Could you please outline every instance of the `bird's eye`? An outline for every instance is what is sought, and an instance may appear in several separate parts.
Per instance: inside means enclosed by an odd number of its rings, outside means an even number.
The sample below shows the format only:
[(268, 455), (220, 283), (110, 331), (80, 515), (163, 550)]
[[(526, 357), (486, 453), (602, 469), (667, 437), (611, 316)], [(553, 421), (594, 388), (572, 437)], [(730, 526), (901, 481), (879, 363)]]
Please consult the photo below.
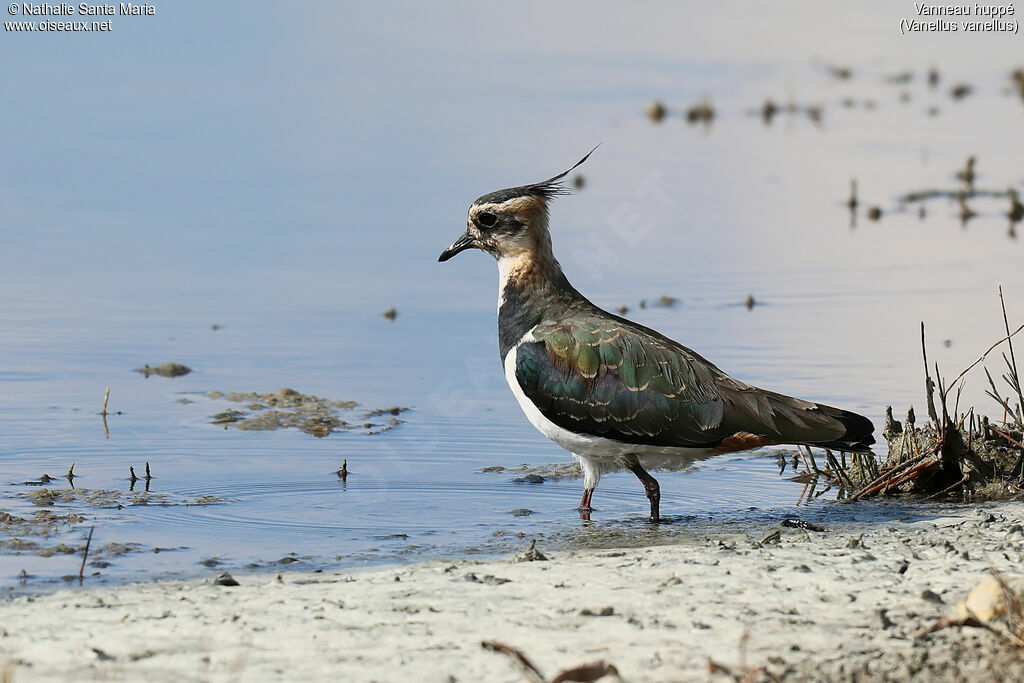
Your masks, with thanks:
[(485, 212), (480, 214), (477, 218), (478, 223), (483, 227), (489, 228), (495, 226), (497, 222), (497, 216), (493, 213)]

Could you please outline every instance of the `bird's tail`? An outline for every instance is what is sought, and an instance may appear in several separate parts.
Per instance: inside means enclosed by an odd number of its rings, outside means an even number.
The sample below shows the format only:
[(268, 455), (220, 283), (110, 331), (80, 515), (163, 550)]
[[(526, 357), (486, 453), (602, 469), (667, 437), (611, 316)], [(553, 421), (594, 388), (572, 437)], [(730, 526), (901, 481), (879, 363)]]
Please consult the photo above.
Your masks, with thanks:
[(842, 436), (828, 441), (808, 443), (804, 445), (814, 446), (848, 452), (858, 452), (871, 453), (870, 446), (875, 443), (873, 423), (866, 417), (849, 411), (821, 404), (817, 404), (818, 409), (832, 418), (840, 422), (846, 430)]

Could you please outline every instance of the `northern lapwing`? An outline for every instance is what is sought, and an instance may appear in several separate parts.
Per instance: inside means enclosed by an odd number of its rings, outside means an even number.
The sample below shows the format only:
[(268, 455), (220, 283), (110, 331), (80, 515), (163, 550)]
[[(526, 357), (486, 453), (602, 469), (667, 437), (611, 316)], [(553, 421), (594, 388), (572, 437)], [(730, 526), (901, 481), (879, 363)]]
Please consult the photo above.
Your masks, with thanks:
[(469, 208), (466, 231), (438, 257), (441, 263), (470, 248), (482, 249), (496, 258), (499, 272), (498, 315), (499, 349), (507, 382), (530, 422), (542, 433), (575, 455), (585, 476), (580, 512), (588, 519), (593, 493), (603, 473), (627, 469), (641, 479), (650, 502), (650, 520), (659, 521), (660, 487), (647, 468), (684, 469), (698, 459), (770, 445), (792, 444), (868, 453), (874, 440), (872, 422), (859, 414), (753, 387), (733, 378), (695, 352), (649, 328), (598, 308), (571, 285), (553, 254), (548, 225), (548, 204), (556, 195), (569, 194), (562, 180), (590, 155), (567, 171), (541, 182), (501, 190), (480, 196)]

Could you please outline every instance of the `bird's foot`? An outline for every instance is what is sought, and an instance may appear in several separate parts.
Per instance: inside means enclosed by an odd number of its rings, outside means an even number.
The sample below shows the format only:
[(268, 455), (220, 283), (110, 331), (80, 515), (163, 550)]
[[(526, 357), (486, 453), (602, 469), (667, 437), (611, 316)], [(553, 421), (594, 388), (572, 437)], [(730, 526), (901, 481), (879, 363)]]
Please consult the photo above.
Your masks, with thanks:
[(581, 519), (589, 521), (590, 517), (590, 512), (592, 512), (591, 502), (594, 489), (593, 487), (584, 489), (583, 497), (579, 506), (577, 509), (580, 513)]

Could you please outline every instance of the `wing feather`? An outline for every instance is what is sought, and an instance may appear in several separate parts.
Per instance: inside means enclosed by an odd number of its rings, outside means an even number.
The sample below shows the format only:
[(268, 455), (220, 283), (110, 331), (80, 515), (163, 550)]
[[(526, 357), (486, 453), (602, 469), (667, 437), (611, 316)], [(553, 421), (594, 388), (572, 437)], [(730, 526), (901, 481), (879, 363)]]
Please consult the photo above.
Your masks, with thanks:
[(842, 438), (847, 428), (829, 407), (765, 391), (737, 381), (694, 352), (646, 328), (602, 312), (585, 318), (577, 312), (563, 320), (543, 322), (532, 329), (532, 339), (517, 345), (516, 378), (524, 392), (546, 417), (563, 428), (631, 443), (673, 447), (714, 447), (740, 433), (777, 443), (822, 443)]

